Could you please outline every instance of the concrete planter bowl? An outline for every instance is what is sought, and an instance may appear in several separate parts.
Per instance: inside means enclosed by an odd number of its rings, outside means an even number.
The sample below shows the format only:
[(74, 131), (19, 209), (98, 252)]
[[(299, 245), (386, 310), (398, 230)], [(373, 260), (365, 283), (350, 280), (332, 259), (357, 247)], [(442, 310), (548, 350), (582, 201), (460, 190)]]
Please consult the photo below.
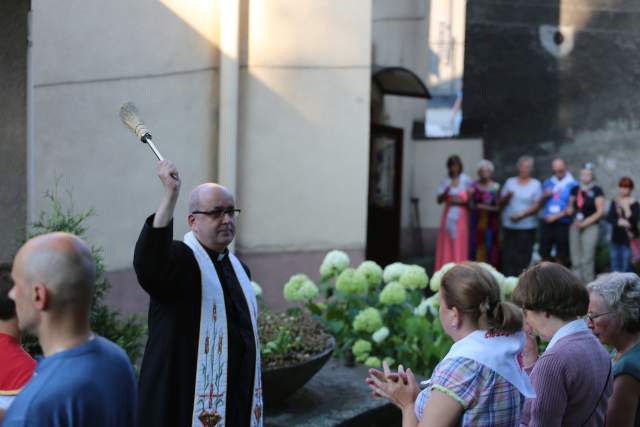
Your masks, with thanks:
[(262, 378), (263, 394), (265, 406), (271, 406), (284, 400), (301, 388), (324, 366), (331, 356), (335, 348), (335, 340), (331, 335), (327, 340), (326, 349), (302, 363), (274, 368), (270, 368), (262, 371)]

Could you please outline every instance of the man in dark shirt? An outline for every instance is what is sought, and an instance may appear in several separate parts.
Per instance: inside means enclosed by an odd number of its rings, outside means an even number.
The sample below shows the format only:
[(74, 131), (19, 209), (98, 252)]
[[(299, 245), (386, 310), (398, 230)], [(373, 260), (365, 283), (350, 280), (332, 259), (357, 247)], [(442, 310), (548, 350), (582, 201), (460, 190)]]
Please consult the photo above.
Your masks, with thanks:
[[(140, 426), (187, 426), (198, 420), (207, 425), (250, 426), (262, 425), (259, 368), (257, 364), (258, 342), (255, 324), (257, 312), (253, 294), (247, 291), (249, 272), (244, 264), (240, 264), (227, 248), (235, 236), (235, 217), (239, 211), (230, 192), (220, 185), (209, 183), (198, 185), (190, 195), (188, 221), (193, 237), (192, 243), (173, 240), (172, 219), (181, 184), (178, 172), (170, 161), (159, 162), (158, 173), (165, 190), (158, 211), (146, 220), (135, 248), (134, 265), (140, 285), (151, 295), (149, 314), (149, 335), (140, 375)], [(217, 283), (213, 276), (217, 276), (223, 301), (214, 301), (214, 305), (224, 307), (226, 322), (225, 332), (210, 340), (210, 332), (216, 328), (206, 323), (212, 316), (215, 321), (221, 319), (220, 311), (206, 306), (204, 294)], [(213, 364), (208, 358), (213, 354), (220, 355), (226, 376), (226, 388), (204, 378), (206, 385), (202, 388), (198, 378), (203, 368)]]

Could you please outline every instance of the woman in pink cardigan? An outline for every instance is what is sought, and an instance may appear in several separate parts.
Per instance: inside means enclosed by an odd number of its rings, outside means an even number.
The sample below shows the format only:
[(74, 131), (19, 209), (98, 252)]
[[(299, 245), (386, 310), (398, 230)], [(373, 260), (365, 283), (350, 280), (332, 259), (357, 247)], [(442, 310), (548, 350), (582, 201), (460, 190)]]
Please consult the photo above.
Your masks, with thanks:
[(613, 376), (610, 356), (589, 329), (584, 319), (589, 305), (589, 295), (584, 284), (566, 268), (558, 264), (545, 262), (529, 268), (520, 276), (519, 283), (512, 296), (512, 301), (523, 308), (526, 325), (536, 334), (549, 343), (544, 353), (538, 357), (535, 341), (530, 339), (524, 355), (525, 368), (530, 372), (530, 378), (536, 392), (537, 398), (526, 400), (520, 426), (604, 426), (607, 409), (607, 402), (612, 393)]

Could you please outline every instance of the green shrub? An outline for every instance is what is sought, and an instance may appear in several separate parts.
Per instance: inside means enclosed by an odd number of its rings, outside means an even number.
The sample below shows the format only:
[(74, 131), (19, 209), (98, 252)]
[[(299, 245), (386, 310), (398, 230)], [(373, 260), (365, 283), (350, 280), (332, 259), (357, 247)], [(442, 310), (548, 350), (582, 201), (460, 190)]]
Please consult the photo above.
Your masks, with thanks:
[[(142, 319), (137, 316), (122, 317), (119, 312), (105, 304), (104, 298), (110, 287), (105, 275), (105, 267), (101, 247), (91, 246), (91, 250), (96, 263), (96, 275), (95, 290), (90, 314), (91, 328), (95, 333), (116, 343), (125, 350), (134, 365), (142, 354), (143, 342), (146, 335), (146, 326)], [(68, 205), (64, 206), (57, 192), (58, 183), (57, 180), (53, 191), (47, 191), (44, 196), (49, 204), (49, 210), (40, 213), (37, 220), (31, 224), (28, 238), (47, 233), (60, 231), (75, 234), (87, 242), (85, 221), (96, 213), (92, 209), (79, 212), (75, 210), (72, 195), (68, 192)], [(28, 352), (33, 355), (40, 355), (41, 351), (36, 338), (27, 334), (23, 339), (23, 345)]]

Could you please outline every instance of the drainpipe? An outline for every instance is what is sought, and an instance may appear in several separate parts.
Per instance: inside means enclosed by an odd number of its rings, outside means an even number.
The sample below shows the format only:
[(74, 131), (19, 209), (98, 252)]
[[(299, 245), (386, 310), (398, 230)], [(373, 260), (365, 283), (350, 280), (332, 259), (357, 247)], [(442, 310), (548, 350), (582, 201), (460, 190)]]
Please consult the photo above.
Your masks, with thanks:
[[(239, 94), (239, 32), (240, 0), (225, 0), (220, 2), (220, 53), (219, 94), (218, 162), (218, 182), (228, 188), (237, 197), (238, 120)], [(229, 248), (233, 250), (233, 245)]]

